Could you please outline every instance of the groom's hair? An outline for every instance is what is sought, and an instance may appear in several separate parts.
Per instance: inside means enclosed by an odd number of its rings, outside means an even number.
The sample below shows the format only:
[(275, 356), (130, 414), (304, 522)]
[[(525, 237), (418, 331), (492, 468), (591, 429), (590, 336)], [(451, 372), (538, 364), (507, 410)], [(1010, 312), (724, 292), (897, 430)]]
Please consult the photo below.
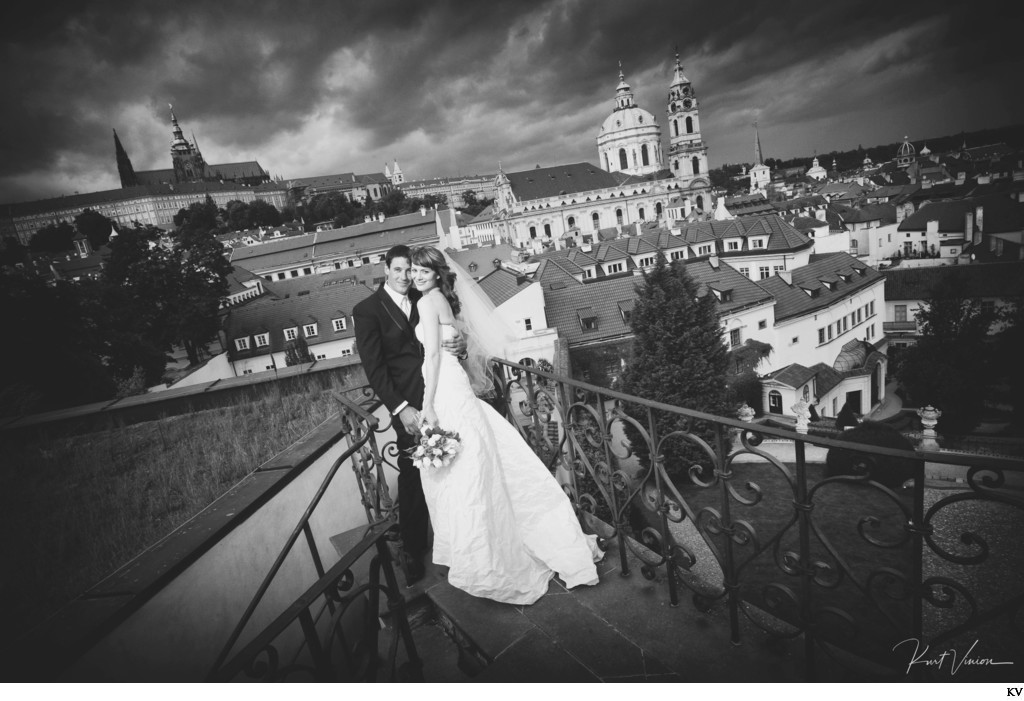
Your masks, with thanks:
[(394, 258), (405, 258), (411, 262), (411, 252), (408, 246), (399, 244), (394, 246), (386, 253), (385, 258), (386, 268), (390, 268)]

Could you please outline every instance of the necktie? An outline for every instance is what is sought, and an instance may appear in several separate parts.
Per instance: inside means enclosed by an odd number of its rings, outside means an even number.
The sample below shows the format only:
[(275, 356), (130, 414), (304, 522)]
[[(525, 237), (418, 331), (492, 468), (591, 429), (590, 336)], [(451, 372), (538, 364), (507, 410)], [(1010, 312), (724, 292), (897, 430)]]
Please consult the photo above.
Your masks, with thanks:
[(411, 304), (408, 296), (402, 296), (401, 301), (400, 308), (407, 318), (410, 318), (411, 314)]

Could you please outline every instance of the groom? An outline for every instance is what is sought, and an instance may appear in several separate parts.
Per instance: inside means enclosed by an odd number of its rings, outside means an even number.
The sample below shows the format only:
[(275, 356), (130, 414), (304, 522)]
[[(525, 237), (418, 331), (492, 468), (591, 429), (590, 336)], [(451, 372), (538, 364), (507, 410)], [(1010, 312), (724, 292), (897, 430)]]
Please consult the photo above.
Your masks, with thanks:
[[(385, 256), (386, 274), (385, 281), (376, 292), (355, 306), (353, 312), (357, 347), (368, 381), (391, 415), (398, 450), (399, 530), (402, 541), (407, 586), (421, 579), (424, 573), (423, 559), (427, 548), (428, 512), (418, 469), (413, 465), (408, 450), (416, 445), (424, 385), (422, 374), (423, 350), (413, 331), (418, 320), (416, 304), (419, 294), (412, 286), (410, 277), (411, 255), (409, 247), (399, 244), (391, 248)], [(444, 344), (447, 351), (461, 357), (465, 351), (465, 341), (461, 336)]]

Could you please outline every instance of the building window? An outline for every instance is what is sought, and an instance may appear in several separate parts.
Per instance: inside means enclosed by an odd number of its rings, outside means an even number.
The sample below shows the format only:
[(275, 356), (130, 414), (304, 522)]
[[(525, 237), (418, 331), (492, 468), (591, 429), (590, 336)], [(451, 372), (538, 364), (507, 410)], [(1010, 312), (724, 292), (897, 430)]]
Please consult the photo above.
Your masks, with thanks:
[(297, 327), (293, 327), (284, 330), (284, 336), (286, 341), (291, 341), (295, 340), (298, 336), (298, 331)]
[(772, 413), (782, 414), (782, 398), (781, 393), (776, 390), (770, 391), (768, 396), (769, 400), (769, 411)]
[(759, 249), (764, 248), (764, 239), (752, 239), (751, 242), (751, 248)]
[(575, 219), (573, 216), (569, 216), (567, 220), (568, 227), (570, 227), (571, 228), (575, 226)]
[(530, 226), (529, 229), (529, 235), (531, 239), (536, 239), (537, 234), (536, 233), (536, 227), (534, 226)]
[(600, 223), (600, 218), (599, 213), (596, 212), (592, 214), (592, 223), (595, 230), (599, 229)]
[(236, 349), (240, 351), (244, 351), (249, 349), (249, 341), (248, 337), (243, 337), (235, 340), (236, 345)]
[(760, 279), (762, 280), (766, 279), (770, 277), (769, 266), (760, 266), (759, 271)]
[(776, 265), (774, 266), (773, 267), (773, 272), (776, 273), (780, 272), (785, 270), (784, 265)]
[(289, 276), (293, 278), (298, 277), (300, 271), (296, 270), (292, 270), (290, 271), (289, 272)]
[(741, 329), (734, 329), (730, 331), (730, 345), (733, 349), (741, 344)]
[(740, 269), (739, 267), (739, 272), (743, 275), (748, 278), (750, 277), (750, 269), (747, 267), (741, 267)]
[(703, 245), (698, 247), (697, 256), (704, 255), (710, 255), (712, 251), (712, 245)]
[(655, 263), (655, 256), (649, 256), (640, 259), (640, 266), (642, 267), (653, 266)]
[(670, 255), (670, 259), (674, 261), (677, 260), (684, 259), (684, 255), (683, 251), (673, 251)]
[(584, 269), (582, 275), (584, 279), (594, 278), (594, 272), (592, 268), (586, 268), (588, 269)]
[(799, 337), (792, 337), (790, 344), (793, 345), (798, 344), (799, 342)]
[(551, 228), (550, 224), (544, 224), (544, 233), (546, 237), (550, 238), (551, 236)]
[(730, 241), (728, 242), (727, 243), (727, 250), (732, 251), (739, 250), (739, 243), (735, 241)]
[(818, 328), (818, 344), (824, 344), (826, 340), (825, 335), (825, 328)]
[(253, 374), (253, 370), (250, 368), (251, 369), (247, 369), (243, 370), (243, 375)]
[(255, 337), (255, 344), (257, 348), (265, 347), (269, 345), (269, 333), (264, 333), (262, 334), (257, 334)]
[(830, 324), (827, 327), (827, 332), (828, 340), (832, 340), (833, 338), (833, 326), (834, 325)]
[(642, 165), (647, 167), (649, 164), (648, 145), (644, 144), (641, 149)]
[(526, 331), (531, 331), (532, 329), (532, 319), (530, 318), (525, 318), (524, 321), (524, 326)]
[(583, 330), (597, 330), (597, 321), (596, 317), (587, 318), (581, 319), (581, 325)]
[(306, 337), (312, 337), (317, 335), (317, 324), (308, 324), (303, 326), (303, 332)]
[(340, 318), (332, 319), (333, 331), (338, 332), (345, 331), (347, 327), (346, 319), (344, 317)]
[(352, 354), (352, 349), (350, 348), (344, 348), (340, 353), (340, 357), (344, 357), (353, 355)]
[(894, 305), (894, 320), (897, 322), (903, 322), (907, 321), (907, 305)]
[(312, 273), (312, 269), (307, 267), (303, 269), (303, 274), (306, 275), (311, 275)]
[(622, 272), (624, 268), (624, 263), (615, 263), (608, 265), (607, 270), (607, 274), (612, 274)]
[(641, 221), (645, 221), (645, 211), (643, 207), (640, 207), (638, 211), (638, 217)]
[(760, 320), (758, 323), (758, 330), (762, 330), (767, 328), (767, 321), (765, 320)]
[(869, 302), (869, 316), (873, 316), (875, 313), (874, 305), (874, 301)]
[(316, 360), (323, 360), (327, 358), (326, 354), (316, 354), (315, 357)]

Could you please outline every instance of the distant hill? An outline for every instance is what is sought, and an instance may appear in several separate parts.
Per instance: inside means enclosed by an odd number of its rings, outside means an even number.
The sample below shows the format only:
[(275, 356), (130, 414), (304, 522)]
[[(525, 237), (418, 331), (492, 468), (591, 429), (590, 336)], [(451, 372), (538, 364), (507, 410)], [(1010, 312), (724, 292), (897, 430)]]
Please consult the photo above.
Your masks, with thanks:
[[(933, 153), (943, 153), (960, 149), (964, 143), (969, 148), (1004, 142), (1016, 150), (1024, 150), (1024, 123), (1016, 125), (970, 132), (962, 132), (952, 135), (910, 140), (918, 152), (926, 145)], [(834, 158), (839, 170), (849, 170), (860, 167), (866, 154), (877, 164), (893, 159), (902, 141), (865, 148), (861, 146), (854, 150), (842, 151), (834, 151), (816, 154), (822, 167), (830, 168)], [(769, 158), (764, 160), (772, 169), (801, 166), (809, 168), (815, 155), (811, 155), (784, 160)]]

